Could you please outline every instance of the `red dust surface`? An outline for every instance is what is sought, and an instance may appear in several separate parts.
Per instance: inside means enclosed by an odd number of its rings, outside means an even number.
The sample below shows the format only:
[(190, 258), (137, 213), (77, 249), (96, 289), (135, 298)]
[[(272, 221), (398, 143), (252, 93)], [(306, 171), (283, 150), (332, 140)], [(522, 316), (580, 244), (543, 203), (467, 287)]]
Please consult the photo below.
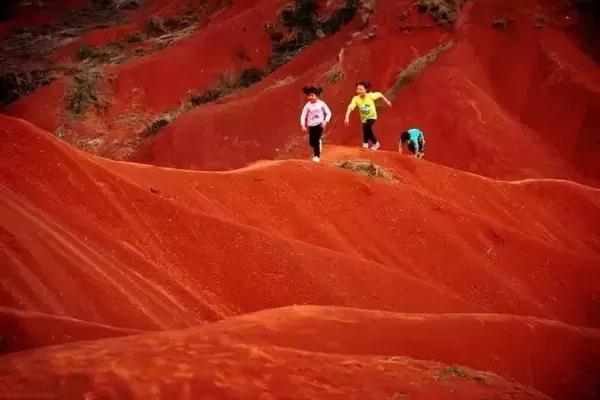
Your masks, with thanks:
[[(150, 119), (179, 107), (189, 96), (214, 86), (222, 73), (267, 65), (272, 45), (263, 23), (275, 20), (284, 1), (214, 0), (207, 7), (207, 17), (190, 36), (156, 52), (101, 69), (107, 78), (99, 88), (110, 105), (100, 114), (91, 108), (81, 120), (74, 120), (65, 112), (65, 95), (70, 89), (70, 78), (60, 78), (11, 105), (0, 119), (0, 352), (0, 398), (221, 399), (524, 399), (593, 400), (600, 396), (600, 200), (600, 142), (600, 73), (594, 60), (583, 50), (578, 13), (563, 0), (483, 1), (466, 3), (454, 30), (446, 30), (415, 10), (413, 0), (380, 1), (365, 28), (358, 17), (333, 35), (315, 41), (290, 62), (250, 87), (183, 113), (152, 137), (139, 136)], [(451, 41), (453, 45), (392, 96), (393, 109), (381, 108), (376, 130), (385, 151), (360, 151), (361, 135), (356, 114), (349, 129), (341, 121), (356, 80), (368, 78), (376, 89), (387, 92), (410, 62)], [(321, 165), (302, 160), (309, 152), (297, 120), (304, 100), (300, 89), (308, 83), (322, 84), (335, 117), (327, 130)], [(190, 9), (188, 0), (147, 1), (121, 25), (88, 32), (53, 56), (65, 62), (80, 43), (104, 45), (141, 28), (149, 16), (174, 17)], [(428, 158), (420, 160), (397, 153), (398, 132), (413, 125), (425, 130)], [(131, 158), (142, 163), (116, 162), (81, 151), (51, 135), (60, 127), (69, 143), (115, 158)], [(343, 70), (342, 82), (326, 82), (324, 75), (334, 67)], [(58, 17), (56, 13), (44, 17), (31, 14), (28, 26)], [(321, 2), (323, 16), (341, 2)], [(497, 17), (508, 21), (504, 30), (491, 27)]]
[[(292, 62), (243, 94), (185, 115), (169, 126), (136, 158), (141, 161), (167, 166), (201, 169), (228, 169), (242, 166), (255, 159), (299, 154), (297, 147), (305, 148), (304, 138), (298, 127), (298, 114), (303, 102), (301, 87), (310, 82), (325, 84), (324, 98), (334, 110), (334, 120), (329, 129), (328, 140), (334, 143), (358, 145), (362, 139), (355, 115), (350, 129), (342, 127), (343, 114), (353, 92), (353, 82), (368, 78), (376, 90), (386, 91), (410, 61), (451, 40), (455, 44), (437, 62), (425, 68), (415, 82), (401, 89), (395, 98), (393, 110), (382, 108), (377, 130), (385, 149), (395, 149), (401, 129), (417, 126), (425, 131), (429, 140), (428, 157), (433, 161), (495, 178), (516, 179), (527, 177), (567, 178), (597, 184), (600, 156), (596, 133), (600, 128), (597, 117), (600, 104), (600, 73), (596, 63), (577, 46), (577, 40), (561, 27), (550, 24), (542, 30), (535, 27), (535, 16), (544, 10), (537, 1), (530, 0), (515, 5), (500, 1), (475, 2), (464, 10), (455, 33), (451, 34), (436, 28), (428, 18), (413, 13), (412, 2), (385, 2), (377, 6), (371, 27), (356, 36), (353, 26), (310, 47)], [(343, 83), (331, 85), (324, 81), (324, 74), (336, 64), (342, 51)], [(511, 22), (505, 30), (494, 29), (490, 23), (497, 17), (507, 17)], [(560, 17), (560, 11), (554, 11), (555, 19)]]
[[(254, 397), (260, 392), (276, 394), (294, 384), (302, 394), (302, 380), (326, 379), (305, 395), (331, 399), (376, 385), (389, 398), (396, 393), (410, 393), (412, 398), (479, 398), (485, 395), (520, 396), (531, 387), (556, 399), (593, 399), (598, 370), (598, 321), (600, 246), (600, 191), (576, 183), (555, 180), (497, 181), (387, 152), (371, 153), (340, 147), (329, 147), (322, 166), (300, 161), (263, 162), (232, 172), (195, 172), (108, 161), (74, 149), (24, 121), (1, 116), (0, 219), (3, 261), (0, 303), (15, 309), (82, 320), (81, 325), (60, 319), (38, 322), (85, 340), (87, 323), (121, 327), (95, 331), (95, 337), (125, 335), (132, 329), (169, 330), (202, 324), (191, 337), (172, 332), (122, 339), (28, 352), (0, 358), (5, 390), (12, 394), (106, 392), (143, 398), (149, 387), (137, 381), (165, 375), (157, 387), (160, 393), (209, 393), (215, 398), (231, 393), (234, 398)], [(232, 339), (213, 332), (208, 321), (295, 304), (335, 305), (375, 310), (297, 309), (256, 314), (264, 327), (254, 334), (230, 321)], [(394, 180), (371, 178), (337, 168), (333, 163), (369, 159), (389, 171)], [(402, 364), (389, 368), (405, 377), (391, 381), (373, 373), (386, 369), (388, 361)], [(42, 337), (21, 343), (22, 348), (69, 341)], [(89, 365), (99, 350), (109, 352), (101, 370)], [(242, 383), (249, 368), (264, 377), (249, 386)], [(501, 378), (486, 374), (484, 386), (475, 373), (452, 364), (498, 374)], [(13, 335), (27, 335), (27, 323), (13, 324)], [(389, 317), (376, 309), (399, 313), (397, 325), (389, 326)], [(71, 359), (58, 371), (53, 359)], [(424, 383), (408, 390), (410, 380)], [(219, 379), (231, 375), (231, 387)]]
[[(599, 182), (600, 150), (596, 134), (600, 128), (600, 72), (594, 59), (585, 53), (570, 21), (579, 21), (578, 13), (565, 0), (525, 0), (516, 5), (501, 0), (467, 3), (454, 31), (446, 31), (415, 10), (412, 1), (378, 2), (369, 25), (360, 31), (360, 21), (354, 21), (339, 32), (312, 44), (292, 61), (249, 89), (183, 114), (178, 119), (147, 140), (140, 137), (152, 119), (177, 108), (193, 93), (199, 93), (217, 84), (220, 74), (251, 67), (264, 68), (271, 53), (271, 44), (263, 23), (276, 20), (281, 4), (273, 0), (253, 2), (239, 0), (227, 5), (219, 1), (209, 2), (208, 10), (214, 12), (192, 36), (156, 53), (103, 69), (108, 80), (101, 88), (111, 105), (101, 116), (90, 110), (82, 122), (72, 121), (65, 111), (65, 101), (53, 93), (65, 93), (71, 85), (62, 79), (12, 105), (7, 112), (53, 132), (62, 125), (69, 128), (69, 141), (106, 156), (177, 168), (223, 170), (238, 168), (258, 159), (298, 157), (306, 146), (297, 121), (303, 102), (301, 88), (309, 82), (325, 85), (324, 97), (335, 113), (327, 135), (328, 142), (346, 145), (359, 145), (362, 135), (355, 115), (349, 128), (342, 127), (343, 114), (352, 95), (355, 80), (369, 79), (376, 90), (387, 91), (411, 61), (452, 40), (453, 46), (397, 93), (391, 111), (382, 106), (376, 130), (385, 150), (395, 149), (400, 131), (415, 125), (427, 132), (429, 160), (498, 179), (545, 178), (569, 179), (597, 186)], [(141, 9), (135, 22), (89, 33), (77, 43), (101, 44), (118, 39), (145, 22), (148, 15), (173, 15), (188, 3), (180, 0)], [(345, 75), (341, 83), (326, 83), (324, 73), (339, 65)], [(506, 29), (495, 29), (491, 23), (499, 17), (509, 21)], [(100, 138), (97, 147), (84, 146), (79, 138)], [(542, 29), (535, 24), (541, 15), (546, 22)]]
[(54, 315), (17, 310), (4, 307), (0, 307), (0, 326), (2, 326), (0, 341), (0, 352), (5, 353), (20, 351), (32, 348), (61, 344), (83, 340), (92, 340), (110, 337), (123, 336), (139, 333), (139, 330), (117, 328), (106, 325), (92, 323), (71, 318)]

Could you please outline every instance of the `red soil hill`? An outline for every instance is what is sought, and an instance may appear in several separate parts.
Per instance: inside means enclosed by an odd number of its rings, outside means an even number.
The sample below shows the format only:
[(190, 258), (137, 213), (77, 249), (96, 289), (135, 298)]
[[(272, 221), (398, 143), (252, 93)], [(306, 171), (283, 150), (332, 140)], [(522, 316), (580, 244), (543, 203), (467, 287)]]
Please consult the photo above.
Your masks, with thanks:
[[(244, 312), (298, 303), (345, 305), (407, 312), (501, 312), (550, 318), (582, 325), (599, 326), (596, 314), (600, 233), (596, 221), (600, 212), (599, 190), (562, 182), (502, 183), (384, 153), (373, 156), (397, 175), (400, 183), (369, 181), (358, 175), (335, 169), (288, 161), (224, 173), (195, 173), (124, 164), (95, 158), (74, 150), (22, 121), (2, 117), (3, 162), (1, 173), (5, 254), (9, 268), (3, 270), (2, 304), (14, 307), (131, 328), (173, 328)], [(335, 159), (347, 157), (341, 149)]]
[[(398, 314), (326, 307), (295, 307), (256, 313), (180, 332), (165, 332), (63, 346), (5, 357), (0, 363), (4, 393), (28, 394), (47, 393), (63, 396), (77, 396), (87, 392), (122, 398), (145, 398), (152, 395), (158, 398), (257, 398), (268, 395), (283, 399), (291, 390), (294, 398), (345, 398), (476, 399), (481, 398), (514, 399), (547, 398), (520, 385), (531, 385), (558, 398), (594, 398), (594, 377), (583, 372), (597, 367), (599, 332), (542, 320), (496, 315), (444, 315)], [(448, 363), (479, 366), (483, 371), (496, 371), (504, 377)], [(254, 379), (246, 379), (250, 370)], [(521, 383), (507, 381), (514, 378)]]
[[(325, 84), (325, 96), (336, 116), (328, 134), (328, 142), (357, 145), (361, 139), (355, 117), (351, 129), (342, 128), (341, 120), (356, 80), (368, 78), (382, 92), (392, 87), (411, 62), (452, 39), (453, 45), (397, 93), (393, 110), (382, 110), (378, 131), (386, 150), (395, 148), (400, 130), (413, 125), (424, 129), (429, 139), (428, 157), (434, 161), (494, 178), (515, 179), (529, 177), (567, 178), (597, 185), (600, 157), (595, 133), (599, 130), (600, 78), (596, 62), (582, 50), (576, 32), (579, 15), (565, 0), (526, 0), (517, 5), (499, 0), (469, 3), (464, 7), (454, 32), (440, 28), (429, 16), (417, 13), (412, 1), (378, 2), (369, 25), (361, 31), (358, 19), (331, 37), (316, 41), (299, 56), (246, 91), (185, 113), (132, 156), (138, 161), (173, 167), (225, 170), (237, 168), (257, 159), (298, 156), (306, 144), (296, 122), (303, 100), (300, 88), (307, 83)], [(103, 69), (109, 79), (102, 87), (112, 104), (104, 114), (89, 112), (82, 122), (71, 122), (64, 108), (64, 95), (71, 85), (62, 78), (11, 106), (9, 112), (52, 132), (67, 125), (73, 144), (99, 137), (99, 145), (90, 149), (110, 157), (129, 157), (140, 144), (139, 135), (153, 118), (179, 107), (192, 92), (199, 93), (217, 84), (219, 74), (249, 67), (264, 68), (271, 53), (271, 44), (263, 23), (276, 20), (280, 4), (272, 0), (258, 2), (233, 1), (229, 6), (214, 0), (207, 9), (214, 13), (193, 35), (157, 53)], [(129, 25), (91, 32), (69, 48), (82, 43), (99, 44), (118, 39), (137, 27), (142, 27), (149, 15), (174, 15), (185, 8), (185, 1), (179, 0), (143, 8)], [(325, 73), (338, 65), (344, 73), (342, 82), (331, 84), (325, 81)], [(494, 29), (492, 22), (498, 19), (508, 22), (504, 29)], [(247, 57), (240, 58), (240, 48)]]
[[(465, 9), (455, 33), (450, 34), (435, 27), (428, 18), (414, 14), (413, 2), (380, 2), (373, 17), (374, 37), (365, 32), (355, 35), (353, 25), (332, 37), (318, 42), (293, 61), (250, 90), (221, 104), (205, 106), (179, 119), (157, 137), (155, 144), (140, 155), (140, 160), (161, 165), (205, 169), (228, 169), (241, 166), (256, 158), (272, 158), (305, 143), (296, 122), (302, 103), (301, 86), (312, 82), (325, 84), (325, 100), (329, 102), (336, 116), (328, 138), (331, 142), (358, 145), (361, 140), (358, 125), (346, 130), (341, 126), (342, 117), (353, 90), (353, 81), (369, 78), (376, 89), (384, 91), (393, 86), (397, 76), (415, 58), (452, 39), (455, 44), (432, 65), (425, 67), (421, 75), (397, 94), (393, 110), (383, 110), (378, 130), (385, 149), (394, 149), (401, 129), (417, 125), (426, 131), (430, 144), (428, 155), (432, 160), (462, 169), (498, 178), (557, 177), (596, 181), (599, 147), (594, 138), (599, 126), (595, 116), (600, 105), (600, 75), (595, 63), (577, 47), (577, 41), (559, 25), (550, 23), (543, 30), (535, 27), (535, 15), (547, 11), (555, 21), (565, 16), (560, 7), (565, 2), (555, 2), (550, 6), (534, 1), (521, 2), (517, 6), (501, 1), (476, 2)], [(341, 64), (345, 80), (332, 86), (325, 82), (324, 74), (336, 64), (341, 50), (344, 54)], [(503, 17), (512, 21), (505, 30), (492, 28), (493, 19)]]

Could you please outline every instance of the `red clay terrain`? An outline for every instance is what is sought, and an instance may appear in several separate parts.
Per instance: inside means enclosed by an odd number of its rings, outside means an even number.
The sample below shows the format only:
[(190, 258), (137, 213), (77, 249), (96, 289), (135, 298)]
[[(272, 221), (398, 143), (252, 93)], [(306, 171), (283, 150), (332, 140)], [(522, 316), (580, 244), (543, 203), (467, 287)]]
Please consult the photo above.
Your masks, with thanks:
[[(274, 0), (221, 2), (207, 1), (196, 29), (188, 36), (176, 41), (162, 50), (139, 56), (129, 54), (137, 44), (125, 44), (129, 57), (120, 64), (102, 66), (102, 112), (89, 109), (81, 120), (71, 118), (64, 104), (73, 82), (64, 76), (10, 106), (7, 113), (31, 121), (50, 132), (57, 132), (71, 143), (95, 154), (181, 168), (224, 170), (239, 168), (254, 160), (295, 157), (303, 153), (304, 141), (296, 120), (303, 101), (301, 89), (308, 81), (325, 85), (325, 99), (336, 114), (326, 139), (334, 144), (357, 144), (361, 141), (356, 117), (348, 130), (342, 126), (343, 112), (353, 93), (353, 82), (369, 77), (377, 91), (394, 91), (395, 108), (383, 111), (377, 130), (385, 149), (394, 150), (400, 130), (417, 125), (426, 132), (430, 143), (428, 158), (439, 163), (496, 178), (511, 179), (552, 177), (574, 180), (598, 186), (600, 166), (597, 132), (600, 128), (600, 72), (592, 56), (588, 55), (574, 27), (583, 19), (567, 0), (527, 0), (514, 4), (499, 0), (466, 3), (453, 32), (441, 28), (428, 16), (417, 12), (412, 0), (378, 2), (365, 28), (357, 18), (338, 32), (317, 41), (290, 62), (266, 76), (261, 82), (217, 101), (185, 111), (157, 133), (147, 133), (147, 126), (163, 115), (178, 111), (193, 93), (201, 93), (219, 84), (220, 75), (235, 74), (247, 67), (264, 69), (271, 54), (271, 42), (264, 23), (277, 21), (282, 4)], [(149, 15), (170, 16), (188, 4), (183, 0), (172, 0), (161, 7), (148, 5), (127, 14), (127, 24), (94, 31), (58, 51), (60, 63), (73, 59), (76, 48), (84, 44), (95, 46), (114, 42), (144, 27)], [(333, 68), (340, 68), (344, 76), (340, 82), (327, 82), (324, 75)], [(446, 43), (435, 62), (419, 64), (418, 60)], [(396, 87), (399, 75), (417, 69), (412, 78)], [(507, 24), (502, 28), (494, 28), (492, 22), (499, 19)]]
[(66, 343), (81, 340), (91, 340), (109, 337), (123, 336), (140, 332), (136, 330), (117, 328), (61, 316), (17, 310), (4, 307), (0, 307), (0, 324), (2, 328), (2, 337), (1, 341), (3, 353), (8, 352), (14, 352), (32, 348)]
[[(26, 68), (48, 67), (55, 79), (12, 102), (0, 117), (0, 399), (299, 399), (478, 400), (521, 399), (592, 400), (600, 398), (600, 118), (600, 76), (592, 38), (594, 19), (565, 0), (466, 1), (453, 28), (439, 26), (431, 15), (418, 12), (413, 0), (363, 2), (353, 19), (333, 32), (323, 32), (297, 54), (280, 54), (276, 47), (296, 33), (281, 21), (291, 2), (236, 0), (146, 0), (135, 9), (93, 9), (88, 1), (49, 1), (50, 5), (19, 7), (14, 18), (0, 24), (0, 36), (15, 45), (15, 26), (63, 40)], [(342, 117), (357, 80), (367, 78), (394, 101), (392, 110), (382, 106), (376, 130), (385, 151), (361, 151), (357, 115), (346, 129)], [(309, 151), (297, 120), (304, 100), (300, 89), (308, 83), (322, 84), (335, 117), (327, 131), (321, 165), (304, 160)], [(419, 160), (396, 152), (399, 131), (417, 125), (427, 133), (427, 158)], [(82, 85), (92, 101), (76, 116), (71, 107), (78, 82), (97, 75), (97, 87)], [(344, 1), (319, 1), (313, 17), (325, 22), (345, 5)], [(256, 82), (224, 88), (228, 78), (250, 70), (265, 73)], [(115, 18), (104, 22), (89, 10), (99, 10)], [(217, 88), (220, 95), (193, 103)], [(284, 55), (290, 59), (281, 66), (272, 60)], [(82, 25), (76, 17), (82, 11), (89, 20)], [(85, 45), (93, 55), (80, 58)]]
[[(367, 32), (357, 35), (353, 26), (312, 46), (293, 61), (241, 96), (199, 109), (183, 116), (166, 128), (139, 160), (166, 166), (206, 169), (226, 169), (242, 166), (253, 159), (283, 156), (304, 142), (296, 122), (301, 100), (301, 89), (308, 81), (325, 84), (325, 98), (335, 114), (327, 139), (334, 143), (359, 145), (361, 138), (357, 124), (346, 130), (342, 125), (342, 116), (353, 92), (353, 82), (369, 77), (377, 90), (386, 91), (393, 86), (397, 76), (414, 59), (451, 40), (453, 44), (434, 64), (425, 67), (417, 80), (396, 93), (393, 111), (384, 110), (378, 129), (385, 149), (394, 150), (401, 130), (411, 126), (419, 126), (425, 131), (430, 142), (428, 157), (434, 161), (487, 176), (506, 179), (545, 177), (566, 178), (597, 183), (600, 167), (598, 142), (600, 98), (600, 73), (596, 63), (578, 48), (575, 39), (558, 24), (565, 17), (564, 2), (550, 2), (552, 7), (542, 8), (538, 1), (523, 1), (518, 4), (502, 1), (475, 2), (467, 6), (453, 36), (435, 29), (431, 21), (413, 11), (412, 0), (379, 3), (372, 18), (373, 37)], [(338, 63), (341, 50), (344, 54), (340, 65), (345, 79), (339, 84), (331, 85), (324, 81), (324, 74)], [(535, 28), (535, 15), (550, 11), (553, 23), (542, 29)], [(501, 16), (511, 21), (506, 29), (494, 29), (490, 23)], [(257, 110), (277, 110), (276, 115), (256, 118)]]
[[(598, 321), (600, 246), (600, 191), (565, 181), (541, 180), (500, 182), (389, 153), (366, 153), (344, 148), (330, 148), (323, 167), (295, 160), (263, 163), (227, 173), (193, 172), (109, 161), (79, 152), (24, 121), (3, 117), (0, 124), (3, 258), (1, 303), (15, 309), (61, 316), (37, 326), (56, 326), (62, 319), (70, 340), (89, 339), (85, 323), (107, 326), (96, 335), (131, 334), (131, 329), (172, 330), (259, 310), (299, 304), (317, 304), (364, 308), (374, 312), (336, 308), (284, 310), (256, 314), (261, 324), (280, 334), (275, 337), (259, 328), (255, 334), (230, 320), (232, 340), (213, 333), (212, 323), (194, 329), (207, 343), (168, 332), (147, 336), (165, 345), (150, 352), (137, 336), (130, 342), (103, 342), (34, 351), (3, 357), (6, 393), (29, 395), (49, 393), (76, 398), (79, 390), (113, 394), (113, 398), (145, 398), (148, 390), (192, 396), (200, 389), (210, 398), (249, 398), (262, 390), (280, 398), (295, 374), (319, 384), (304, 393), (298, 385), (298, 398), (332, 398), (379, 386), (370, 396), (405, 394), (412, 398), (477, 398), (494, 393), (501, 398), (521, 398), (529, 386), (554, 398), (594, 398), (598, 363)], [(386, 179), (365, 177), (330, 164), (367, 157), (387, 171)], [(89, 369), (89, 360), (98, 360), (95, 348), (114, 349), (111, 372)], [(252, 385), (220, 383), (218, 376), (243, 376), (248, 369), (266, 374)], [(391, 383), (381, 372), (388, 357), (402, 357), (391, 371), (413, 371)], [(165, 374), (164, 367), (176, 374), (153, 388), (135, 381)], [(364, 381), (356, 381), (348, 359), (364, 364)], [(31, 324), (12, 323), (13, 335), (31, 336)], [(171, 371), (183, 360), (204, 375)], [(493, 372), (482, 387), (478, 373), (454, 365)], [(427, 313), (425, 324), (412, 324), (408, 313)], [(51, 362), (54, 355), (71, 359), (58, 372)], [(180, 346), (200, 346), (206, 350), (191, 358)], [(268, 322), (277, 314), (291, 325), (277, 329)], [(221, 370), (220, 352), (232, 353), (228, 363), (233, 370)], [(160, 359), (170, 354), (164, 366), (154, 368), (142, 359)], [(49, 342), (41, 337), (17, 347), (37, 347)], [(39, 357), (45, 360), (36, 373), (26, 367)], [(358, 321), (336, 328), (335, 320), (346, 321), (348, 314)], [(248, 359), (247, 351), (258, 346), (260, 357)], [(266, 367), (263, 356), (275, 361), (282, 368)], [(46, 378), (19, 381), (19, 374)], [(325, 383), (313, 380), (327, 375)], [(417, 389), (409, 383), (423, 382)], [(399, 325), (388, 324), (391, 316)]]

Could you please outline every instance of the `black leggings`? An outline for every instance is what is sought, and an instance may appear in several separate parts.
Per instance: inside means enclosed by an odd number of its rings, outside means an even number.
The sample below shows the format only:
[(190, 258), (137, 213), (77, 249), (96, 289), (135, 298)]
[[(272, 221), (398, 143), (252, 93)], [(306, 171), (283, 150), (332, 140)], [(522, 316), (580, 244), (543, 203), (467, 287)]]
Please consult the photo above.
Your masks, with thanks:
[(378, 143), (377, 139), (374, 134), (373, 129), (373, 124), (377, 121), (374, 119), (369, 119), (363, 123), (363, 143), (368, 144), (370, 141), (373, 145), (374, 144)]
[(320, 151), (321, 143), (321, 139), (323, 132), (323, 128), (320, 124), (316, 126), (308, 127), (309, 139), (309, 145), (312, 147), (314, 156), (316, 157), (320, 157), (321, 149)]

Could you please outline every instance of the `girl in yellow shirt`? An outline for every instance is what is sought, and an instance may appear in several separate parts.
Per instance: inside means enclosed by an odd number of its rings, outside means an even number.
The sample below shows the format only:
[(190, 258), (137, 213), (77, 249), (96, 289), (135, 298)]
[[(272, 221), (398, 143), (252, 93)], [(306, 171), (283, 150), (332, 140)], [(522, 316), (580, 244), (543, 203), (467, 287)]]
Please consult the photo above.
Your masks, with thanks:
[(345, 119), (346, 126), (349, 126), (349, 117), (352, 111), (358, 107), (363, 129), (363, 149), (369, 149), (369, 141), (372, 145), (371, 150), (376, 150), (380, 148), (380, 144), (374, 134), (373, 129), (373, 125), (377, 119), (377, 110), (374, 102), (379, 99), (383, 99), (390, 108), (392, 104), (381, 92), (370, 92), (370, 83), (362, 81), (356, 84), (356, 93), (348, 107)]

